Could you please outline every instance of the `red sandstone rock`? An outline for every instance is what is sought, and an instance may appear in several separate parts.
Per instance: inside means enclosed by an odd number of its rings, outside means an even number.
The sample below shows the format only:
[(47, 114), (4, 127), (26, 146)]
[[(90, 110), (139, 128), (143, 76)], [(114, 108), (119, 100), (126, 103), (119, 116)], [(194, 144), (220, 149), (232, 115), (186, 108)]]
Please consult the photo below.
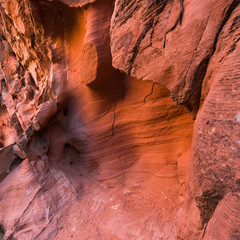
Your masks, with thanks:
[[(38, 1), (0, 0), (1, 23), (0, 54), (1, 97), (0, 104), (0, 223), (5, 239), (59, 239), (115, 239), (239, 239), (239, 233), (239, 144), (240, 138), (239, 31), (240, 17), (239, 0), (205, 1), (162, 1), (84, 0)], [(175, 106), (174, 102), (185, 106)]]
[(197, 111), (198, 107), (201, 90), (201, 84), (207, 68), (208, 62), (215, 50), (215, 46), (219, 35), (225, 22), (238, 2), (237, 0), (207, 1), (199, 3), (199, 1), (145, 1), (122, 1), (120, 0), (115, 2), (115, 11), (112, 18), (111, 32), (112, 40), (111, 47), (113, 58), (113, 66), (126, 72), (140, 79), (153, 81), (161, 84), (167, 87), (171, 92), (173, 100), (178, 104), (183, 104), (191, 110)]
[[(59, 0), (62, 2), (65, 4), (66, 4), (72, 7), (83, 7), (87, 5), (88, 4), (96, 2), (98, 0)], [(51, 2), (55, 0), (47, 0)]]
[[(47, 127), (46, 126), (51, 118), (52, 118), (57, 111), (57, 107), (56, 103), (52, 100), (48, 100), (50, 101), (45, 102), (39, 106), (39, 107), (34, 117), (36, 122), (37, 120), (38, 122), (41, 128)], [(39, 128), (38, 130), (40, 130)]]

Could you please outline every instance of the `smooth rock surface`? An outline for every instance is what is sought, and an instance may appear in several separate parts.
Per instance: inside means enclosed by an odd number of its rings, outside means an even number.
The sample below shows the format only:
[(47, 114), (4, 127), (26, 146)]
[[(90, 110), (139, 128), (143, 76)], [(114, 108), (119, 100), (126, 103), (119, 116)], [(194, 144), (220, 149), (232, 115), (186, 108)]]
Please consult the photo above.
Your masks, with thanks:
[(238, 0), (203, 1), (189, 0), (136, 1), (130, 0), (64, 0), (58, 1), (0, 0), (0, 94), (0, 236), (3, 229), (3, 239), (61, 240), (66, 239), (120, 240), (195, 239), (240, 239), (239, 227), (240, 155), (240, 27), (240, 6)]

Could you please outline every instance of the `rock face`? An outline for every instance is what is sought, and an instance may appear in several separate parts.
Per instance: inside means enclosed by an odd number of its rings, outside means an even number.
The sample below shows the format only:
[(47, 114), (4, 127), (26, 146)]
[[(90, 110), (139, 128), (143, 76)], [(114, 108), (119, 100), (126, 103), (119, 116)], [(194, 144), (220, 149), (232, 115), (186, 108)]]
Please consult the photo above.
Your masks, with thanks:
[(0, 93), (0, 239), (33, 239), (77, 239), (185, 239), (239, 239), (240, 187), (240, 12), (239, 0), (213, 0), (209, 1), (181, 0), (138, 0), (63, 0), (59, 1), (9, 0), (0, 0), (0, 74), (1, 78)]

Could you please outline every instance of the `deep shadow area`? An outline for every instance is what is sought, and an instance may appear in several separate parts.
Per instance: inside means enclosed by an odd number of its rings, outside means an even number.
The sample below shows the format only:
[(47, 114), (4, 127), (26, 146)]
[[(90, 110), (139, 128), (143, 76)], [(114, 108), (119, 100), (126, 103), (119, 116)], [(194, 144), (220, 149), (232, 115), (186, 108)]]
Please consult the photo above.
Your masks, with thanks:
[(4, 236), (4, 231), (2, 226), (0, 224), (0, 240), (3, 240)]

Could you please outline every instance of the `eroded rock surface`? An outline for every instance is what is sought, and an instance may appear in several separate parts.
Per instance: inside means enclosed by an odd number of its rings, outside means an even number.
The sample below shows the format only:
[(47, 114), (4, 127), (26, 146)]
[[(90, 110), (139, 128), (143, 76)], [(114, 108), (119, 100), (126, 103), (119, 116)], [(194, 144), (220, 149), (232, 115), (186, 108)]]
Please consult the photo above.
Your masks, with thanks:
[(1, 23), (0, 54), (1, 97), (0, 104), (0, 225), (5, 239), (50, 239), (115, 239), (238, 239), (240, 226), (239, 218), (240, 166), (240, 58), (239, 54), (240, 24), (240, 8), (238, 0), (207, 1), (177, 0), (148, 1), (99, 0), (19, 1), (0, 0)]

